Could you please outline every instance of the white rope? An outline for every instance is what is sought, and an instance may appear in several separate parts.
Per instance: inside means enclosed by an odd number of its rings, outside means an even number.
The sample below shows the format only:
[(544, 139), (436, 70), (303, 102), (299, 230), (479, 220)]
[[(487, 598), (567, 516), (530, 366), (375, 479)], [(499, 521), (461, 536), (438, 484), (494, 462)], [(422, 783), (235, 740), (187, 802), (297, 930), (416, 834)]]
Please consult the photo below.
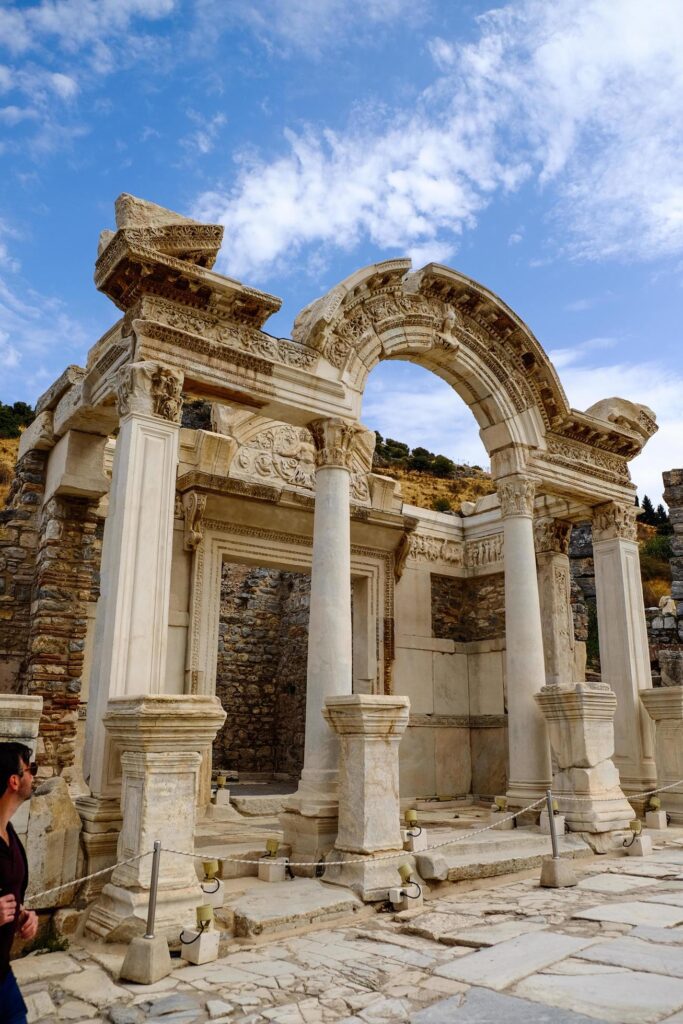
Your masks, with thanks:
[(49, 889), (34, 894), (28, 897), (25, 905), (33, 903), (40, 898), (68, 889), (79, 886), (85, 882), (109, 873), (122, 866), (137, 862), (145, 857), (152, 855), (152, 851), (148, 851), (110, 866), (88, 875)]
[[(450, 838), (440, 843), (433, 844), (417, 852), (422, 854), (467, 840), (493, 829), (499, 828), (502, 823), (516, 818), (522, 814), (546, 802), (546, 798), (542, 797), (527, 806), (507, 815), (503, 815), (494, 822), (480, 829), (463, 831), (462, 835)], [(371, 857), (373, 863), (404, 858), (411, 853), (406, 850), (374, 857), (370, 854), (353, 860), (288, 862), (290, 867), (315, 867), (319, 864), (324, 867), (342, 866), (358, 864), (366, 864)], [(164, 852), (200, 860), (208, 860), (206, 853), (192, 853), (164, 848)], [(264, 861), (265, 856), (257, 859), (237, 858), (229, 858), (230, 863), (258, 865)]]
[[(637, 793), (624, 794), (626, 800), (628, 801), (654, 795), (658, 793), (667, 791), (683, 785), (683, 779), (676, 780), (676, 782), (650, 790)], [(574, 802), (593, 802), (600, 797), (583, 797), (572, 795), (566, 795), (557, 791), (552, 791), (553, 798), (559, 801)]]

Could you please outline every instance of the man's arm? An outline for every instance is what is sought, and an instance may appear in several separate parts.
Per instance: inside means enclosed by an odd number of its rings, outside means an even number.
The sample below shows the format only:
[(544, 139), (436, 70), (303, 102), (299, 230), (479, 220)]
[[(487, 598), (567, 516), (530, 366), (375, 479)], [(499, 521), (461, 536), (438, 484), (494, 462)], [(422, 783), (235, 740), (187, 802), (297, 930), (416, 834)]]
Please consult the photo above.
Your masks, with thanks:
[(23, 940), (29, 940), (34, 938), (38, 929), (38, 919), (37, 915), (34, 911), (24, 909), (22, 905), (18, 919), (18, 935)]

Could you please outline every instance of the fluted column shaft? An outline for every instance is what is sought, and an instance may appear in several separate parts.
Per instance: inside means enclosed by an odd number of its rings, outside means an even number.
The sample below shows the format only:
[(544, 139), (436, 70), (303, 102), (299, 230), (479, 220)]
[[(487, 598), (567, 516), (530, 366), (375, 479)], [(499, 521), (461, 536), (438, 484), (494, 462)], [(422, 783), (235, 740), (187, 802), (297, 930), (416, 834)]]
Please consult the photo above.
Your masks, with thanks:
[(504, 531), (506, 642), (506, 670), (508, 713), (509, 765), (508, 796), (512, 805), (521, 806), (540, 797), (552, 778), (546, 724), (533, 696), (545, 685), (543, 640), (533, 532), (534, 481), (517, 474), (497, 481)]
[(655, 784), (656, 770), (652, 724), (640, 700), (640, 692), (652, 687), (637, 538), (635, 507), (612, 502), (596, 507), (593, 516), (593, 545), (599, 641), (602, 681), (608, 684), (618, 698), (615, 716), (615, 750), (614, 763), (619, 770), (623, 789), (627, 794), (644, 790)]

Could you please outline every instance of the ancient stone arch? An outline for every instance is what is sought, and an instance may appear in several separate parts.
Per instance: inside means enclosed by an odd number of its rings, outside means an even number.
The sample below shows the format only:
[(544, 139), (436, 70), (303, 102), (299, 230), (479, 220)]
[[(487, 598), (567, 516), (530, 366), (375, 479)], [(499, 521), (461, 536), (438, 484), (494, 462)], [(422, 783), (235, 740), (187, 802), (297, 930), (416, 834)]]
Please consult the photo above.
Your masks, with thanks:
[[(94, 281), (123, 314), (89, 351), (85, 367), (69, 367), (37, 402), (37, 419), (22, 437), (15, 501), (37, 486), (42, 496), (29, 525), (34, 547), (12, 548), (13, 567), (34, 581), (35, 601), (28, 587), (21, 639), (26, 655), (11, 685), (44, 698), (45, 740), (57, 770), (72, 766), (75, 727), (66, 745), (52, 739), (67, 706), (73, 724), (81, 677), (89, 680), (84, 771), (91, 794), (80, 801), (89, 867), (114, 855), (101, 836), (117, 833), (122, 764), (140, 779), (155, 706), (210, 708), (221, 558), (234, 555), (253, 565), (264, 559), (311, 572), (305, 760), (301, 780), (283, 821), (296, 851), (313, 857), (333, 843), (337, 827), (338, 743), (326, 707), (350, 696), (354, 677), (361, 676), (372, 695), (397, 699), (406, 723), (405, 696), (413, 701), (403, 757), (403, 784), (416, 793), (454, 784), (453, 751), (468, 748), (472, 730), (495, 727), (495, 749), (510, 748), (501, 783), (515, 805), (539, 797), (551, 777), (546, 727), (535, 697), (542, 688), (583, 678), (571, 623), (566, 546), (570, 524), (592, 520), (604, 680), (617, 694), (617, 761), (625, 788), (642, 791), (655, 778), (652, 739), (638, 696), (651, 685), (638, 573), (634, 495), (627, 465), (657, 428), (653, 412), (639, 404), (610, 398), (583, 412), (571, 409), (550, 360), (529, 329), (502, 300), (466, 276), (434, 263), (413, 272), (409, 260), (389, 260), (358, 271), (298, 315), (290, 338), (273, 337), (262, 328), (281, 301), (212, 270), (223, 232), (124, 194), (116, 203), (117, 231), (102, 234)], [(366, 375), (383, 358), (418, 362), (447, 381), (471, 409), (490, 459), (496, 491), (454, 517), (406, 507), (394, 482), (372, 471), (373, 434), (358, 423)], [(43, 579), (53, 580), (55, 546), (67, 521), (80, 523), (59, 566), (79, 566), (94, 530), (103, 526), (102, 591), (97, 608), (74, 570), (62, 587), (74, 597), (57, 612)], [(499, 597), (493, 636), (435, 635), (433, 623), (455, 601), (478, 605), (481, 580)], [(202, 794), (207, 792), (208, 745), (221, 715), (208, 712), (182, 770), (196, 773), (199, 753), (204, 757)], [(363, 583), (355, 617), (363, 622), (363, 670), (353, 667), (350, 586), (352, 573)], [(182, 428), (182, 403), (199, 399), (212, 405), (213, 429)], [(171, 713), (154, 758), (172, 750), (176, 718)], [(486, 676), (491, 697), (475, 706), (468, 695), (482, 689)], [(458, 776), (473, 791), (473, 762)], [(187, 745), (193, 730), (176, 726)]]

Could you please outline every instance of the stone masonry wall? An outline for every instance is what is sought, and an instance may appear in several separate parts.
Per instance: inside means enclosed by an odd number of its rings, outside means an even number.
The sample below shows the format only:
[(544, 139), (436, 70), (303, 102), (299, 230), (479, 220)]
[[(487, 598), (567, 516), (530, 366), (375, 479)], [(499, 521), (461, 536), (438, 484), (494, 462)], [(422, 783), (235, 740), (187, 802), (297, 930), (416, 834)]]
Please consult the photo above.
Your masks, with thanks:
[(86, 605), (98, 599), (103, 521), (97, 515), (97, 502), (75, 497), (60, 497), (49, 500), (42, 510), (31, 611), (31, 621), (23, 683), (24, 692), (43, 696), (43, 714), (40, 727), (40, 736), (44, 749), (41, 753), (42, 774), (60, 774), (74, 764), (79, 697), (81, 689), (87, 621)]
[(39, 523), (48, 453), (44, 451), (30, 451), (17, 463), (14, 480), (7, 501), (7, 506), (0, 513), (0, 693), (22, 692), (22, 671), (28, 643), (31, 620), (31, 595), (39, 533)]
[(306, 668), (309, 581), (307, 577), (268, 569), (224, 563), (222, 579), (216, 691), (227, 713), (227, 719), (214, 744), (214, 765), (246, 772), (272, 773), (276, 771), (298, 773), (303, 760), (303, 738), (305, 714)]
[(467, 642), (502, 638), (505, 633), (504, 573), (494, 574), (466, 579), (435, 574), (431, 575), (432, 629), (434, 638), (451, 639), (460, 642)]

